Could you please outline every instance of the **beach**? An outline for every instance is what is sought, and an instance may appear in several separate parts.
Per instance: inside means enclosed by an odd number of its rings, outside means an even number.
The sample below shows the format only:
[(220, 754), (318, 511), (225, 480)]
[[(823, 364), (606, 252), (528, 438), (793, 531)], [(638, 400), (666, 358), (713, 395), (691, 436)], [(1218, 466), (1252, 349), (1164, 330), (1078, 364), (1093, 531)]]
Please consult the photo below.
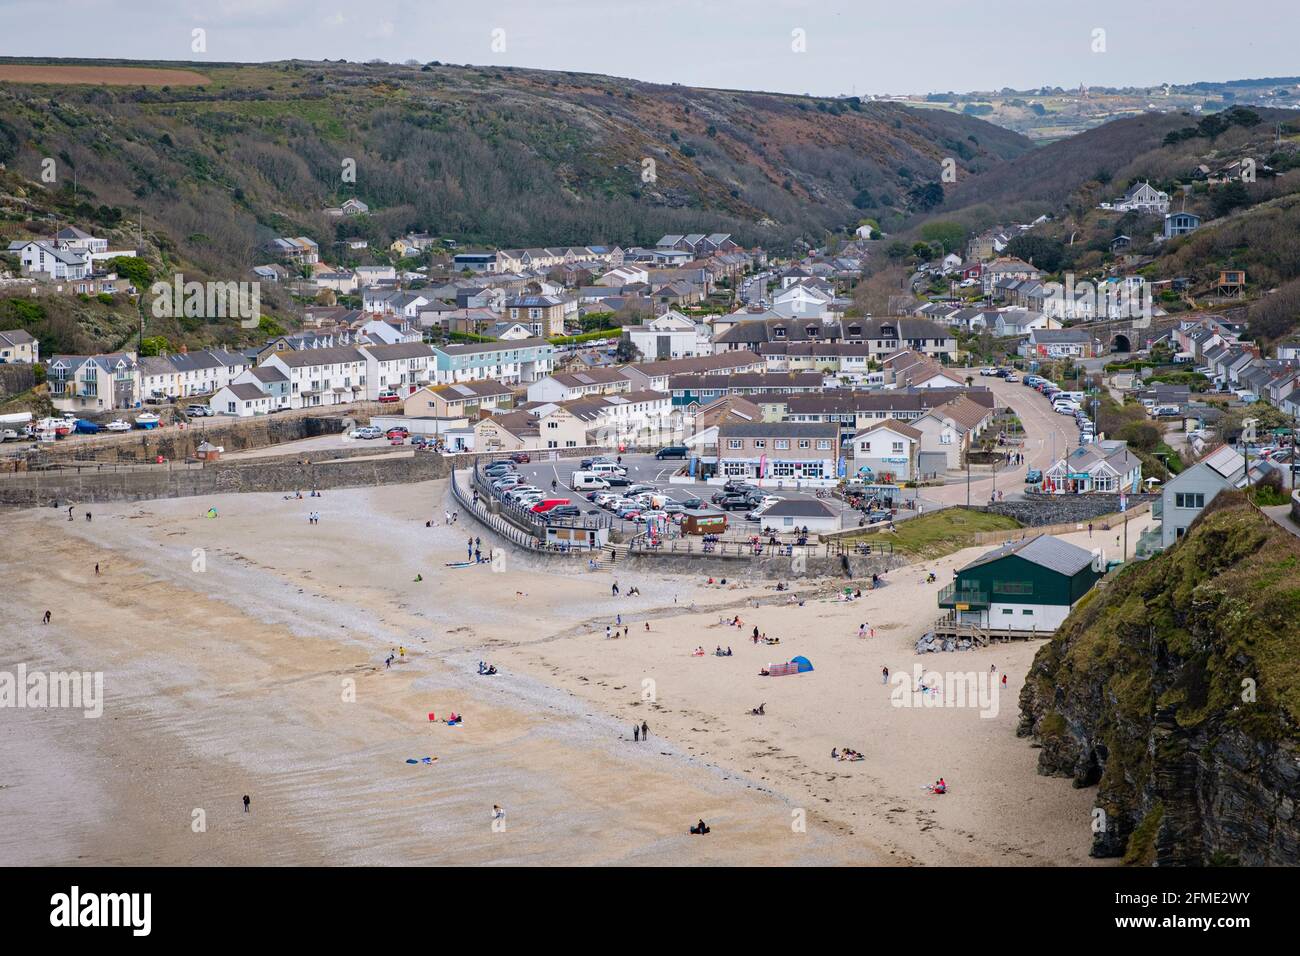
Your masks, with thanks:
[[(467, 517), (446, 528), (446, 482), (327, 492), (300, 500), (272, 494), (160, 500), (84, 507), (0, 514), (5, 613), (0, 623), (0, 669), (103, 671), (104, 716), (90, 719), (73, 709), (0, 709), (0, 864), (32, 864), (1021, 865), (1089, 863), (1091, 792), (1036, 773), (1037, 751), (1014, 734), (1021, 681), (1041, 640), (957, 653), (916, 655), (914, 642), (938, 614), (935, 594), (980, 548), (888, 574), (886, 586), (851, 602), (799, 585), (778, 594), (770, 581), (709, 586), (704, 576), (605, 571), (517, 556), (459, 569), (469, 537), (480, 537), (485, 556), (495, 541)], [(918, 663), (929, 671), (998, 674), (996, 696), (979, 707), (900, 707), (880, 668), (911, 674)], [(759, 678), (760, 667), (796, 655), (812, 660), (812, 673)], [(830, 750), (849, 746), (865, 755), (861, 762), (833, 761)], [(621, 614), (628, 637), (604, 637)], [(781, 644), (752, 644), (754, 625)], [(699, 818), (710, 824), (706, 838), (686, 832)], [(942, 797), (925, 789), (941, 776), (950, 788)], [(631, 739), (641, 720), (651, 729), (649, 742)], [(498, 667), (495, 677), (476, 674), (479, 660)], [(466, 718), (458, 727), (440, 721), (453, 710)], [(1090, 546), (1084, 531), (1065, 538)]]

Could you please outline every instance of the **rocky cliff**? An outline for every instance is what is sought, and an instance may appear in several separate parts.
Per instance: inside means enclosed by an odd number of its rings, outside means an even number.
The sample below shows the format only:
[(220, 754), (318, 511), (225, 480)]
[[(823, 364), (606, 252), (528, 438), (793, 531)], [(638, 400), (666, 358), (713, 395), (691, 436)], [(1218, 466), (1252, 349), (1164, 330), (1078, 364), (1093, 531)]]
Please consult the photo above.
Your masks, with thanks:
[(1085, 599), (1036, 657), (1021, 695), (1021, 736), (1032, 736), (1040, 747), (1039, 772), (1073, 777), (1076, 787), (1096, 786), (1099, 813), (1092, 854), (1140, 865), (1295, 865), (1300, 862), (1300, 585), (1300, 541), (1257, 512), (1238, 494), (1219, 495), (1178, 546), (1150, 561), (1127, 568)]

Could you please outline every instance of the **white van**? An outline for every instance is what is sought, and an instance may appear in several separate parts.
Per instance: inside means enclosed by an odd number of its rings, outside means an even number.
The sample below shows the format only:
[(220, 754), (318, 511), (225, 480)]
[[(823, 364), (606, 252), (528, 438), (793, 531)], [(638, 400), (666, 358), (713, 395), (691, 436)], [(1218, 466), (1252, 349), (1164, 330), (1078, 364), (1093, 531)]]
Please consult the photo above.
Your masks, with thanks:
[(576, 491), (590, 491), (607, 489), (611, 486), (604, 478), (592, 471), (574, 471), (571, 477), (571, 487)]
[(592, 464), (589, 470), (590, 473), (598, 476), (602, 476), (611, 474), (626, 475), (626, 468), (616, 463), (610, 462), (597, 462)]

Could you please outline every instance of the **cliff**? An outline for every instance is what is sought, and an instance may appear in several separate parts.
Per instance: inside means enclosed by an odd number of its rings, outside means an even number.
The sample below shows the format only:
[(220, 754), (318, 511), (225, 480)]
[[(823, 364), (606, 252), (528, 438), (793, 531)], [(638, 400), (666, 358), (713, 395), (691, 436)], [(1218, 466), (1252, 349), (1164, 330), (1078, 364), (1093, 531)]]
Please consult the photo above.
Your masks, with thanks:
[(1040, 747), (1039, 772), (1073, 777), (1076, 786), (1097, 786), (1096, 806), (1105, 813), (1094, 837), (1093, 855), (1140, 865), (1294, 865), (1300, 862), (1300, 731), (1300, 541), (1258, 513), (1238, 494), (1220, 494), (1178, 545), (1153, 560), (1127, 568), (1085, 599), (1037, 655), (1021, 695), (1020, 735), (1033, 737)]

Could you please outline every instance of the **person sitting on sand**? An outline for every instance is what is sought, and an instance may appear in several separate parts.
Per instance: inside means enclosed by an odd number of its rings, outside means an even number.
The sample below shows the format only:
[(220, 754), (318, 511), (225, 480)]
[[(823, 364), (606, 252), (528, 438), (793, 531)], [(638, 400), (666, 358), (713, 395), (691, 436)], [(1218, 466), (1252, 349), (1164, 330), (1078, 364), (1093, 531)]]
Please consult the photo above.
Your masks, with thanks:
[(707, 834), (711, 831), (702, 819), (697, 822), (697, 824), (690, 827), (690, 833), (693, 835), (700, 835)]
[[(729, 645), (725, 653), (725, 656), (733, 656), (732, 648)], [(1004, 679), (1004, 684), (1005, 682), (1005, 677)]]
[(416, 584), (423, 581), (422, 574), (418, 573), (417, 574), (413, 580)]
[(770, 676), (770, 673), (767, 667), (762, 667), (759, 672), (759, 676)]

